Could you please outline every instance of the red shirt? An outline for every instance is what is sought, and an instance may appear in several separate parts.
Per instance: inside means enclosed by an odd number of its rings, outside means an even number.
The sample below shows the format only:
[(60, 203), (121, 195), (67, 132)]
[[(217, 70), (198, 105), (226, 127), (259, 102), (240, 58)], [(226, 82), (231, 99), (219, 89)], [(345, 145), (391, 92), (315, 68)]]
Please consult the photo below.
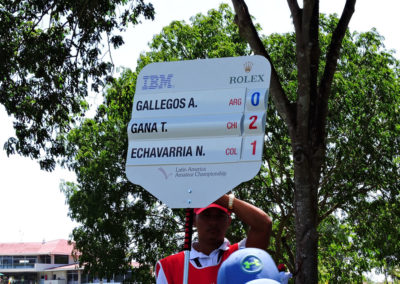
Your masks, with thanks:
[[(217, 280), (218, 271), (223, 261), (225, 261), (228, 257), (231, 254), (239, 248), (238, 243), (229, 246), (229, 248), (222, 253), (221, 259), (217, 265), (210, 266), (206, 267), (196, 267), (189, 262), (189, 278), (188, 283), (193, 284), (215, 284)], [(184, 263), (184, 251), (176, 254), (169, 256), (159, 261), (156, 266), (156, 277), (157, 277), (161, 265), (164, 273), (169, 284), (179, 284), (183, 283)]]

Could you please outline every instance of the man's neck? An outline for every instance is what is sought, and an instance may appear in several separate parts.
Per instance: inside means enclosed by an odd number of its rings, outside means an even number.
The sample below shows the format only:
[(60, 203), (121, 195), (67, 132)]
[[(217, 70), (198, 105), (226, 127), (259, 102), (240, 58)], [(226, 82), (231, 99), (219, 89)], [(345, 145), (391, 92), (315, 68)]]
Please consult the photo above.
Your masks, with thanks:
[(224, 240), (213, 243), (201, 242), (200, 240), (192, 245), (198, 251), (204, 254), (208, 255), (213, 251), (218, 248), (223, 244)]

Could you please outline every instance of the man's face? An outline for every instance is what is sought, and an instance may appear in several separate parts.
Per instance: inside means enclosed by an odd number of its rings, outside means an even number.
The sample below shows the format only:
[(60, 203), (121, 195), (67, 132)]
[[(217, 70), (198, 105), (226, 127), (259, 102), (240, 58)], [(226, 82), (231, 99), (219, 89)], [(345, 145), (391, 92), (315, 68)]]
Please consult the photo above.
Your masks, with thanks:
[(215, 208), (208, 208), (196, 216), (195, 221), (195, 225), (197, 228), (200, 243), (201, 242), (206, 242), (209, 244), (215, 244), (216, 246), (219, 242), (219, 246), (222, 240), (224, 240), (225, 234), (230, 224), (231, 220), (228, 214), (219, 209)]

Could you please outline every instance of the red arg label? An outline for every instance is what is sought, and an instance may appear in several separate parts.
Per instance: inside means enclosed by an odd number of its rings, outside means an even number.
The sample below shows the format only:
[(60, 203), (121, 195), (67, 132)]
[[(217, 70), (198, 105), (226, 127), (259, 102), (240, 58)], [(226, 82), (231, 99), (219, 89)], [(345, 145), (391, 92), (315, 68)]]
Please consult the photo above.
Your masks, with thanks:
[(242, 99), (240, 98), (232, 98), (231, 100), (230, 98), (229, 105), (230, 106), (241, 105), (242, 103)]

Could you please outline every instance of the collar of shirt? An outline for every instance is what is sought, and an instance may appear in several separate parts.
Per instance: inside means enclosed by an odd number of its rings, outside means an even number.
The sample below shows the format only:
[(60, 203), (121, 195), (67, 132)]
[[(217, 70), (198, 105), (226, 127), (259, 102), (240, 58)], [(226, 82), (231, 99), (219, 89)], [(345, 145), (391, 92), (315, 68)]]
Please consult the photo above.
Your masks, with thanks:
[(196, 250), (193, 245), (195, 244), (193, 242), (192, 247), (192, 248), (190, 252), (190, 259), (198, 258), (201, 259), (208, 258), (212, 258), (215, 256), (217, 256), (220, 250), (226, 251), (229, 247), (230, 243), (228, 239), (225, 238), (224, 241), (221, 246), (216, 249), (209, 254), (211, 255), (207, 255), (203, 253)]

